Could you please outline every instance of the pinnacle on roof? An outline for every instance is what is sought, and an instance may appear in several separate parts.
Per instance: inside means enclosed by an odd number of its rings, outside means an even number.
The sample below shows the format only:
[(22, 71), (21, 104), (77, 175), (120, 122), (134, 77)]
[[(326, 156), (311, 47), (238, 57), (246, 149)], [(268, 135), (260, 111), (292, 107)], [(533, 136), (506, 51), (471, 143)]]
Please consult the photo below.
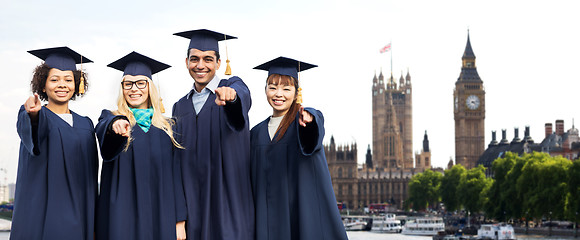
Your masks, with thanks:
[(463, 56), (463, 58), (475, 58), (474, 52), (473, 52), (470, 41), (469, 30), (468, 31), (468, 35), (466, 47)]
[(424, 138), (423, 143), (423, 151), (425, 152), (429, 152), (429, 142), (427, 134), (427, 131), (425, 130)]
[(403, 72), (401, 70), (401, 75), (399, 81), (401, 86), (402, 85), (403, 85), (405, 81), (403, 76)]

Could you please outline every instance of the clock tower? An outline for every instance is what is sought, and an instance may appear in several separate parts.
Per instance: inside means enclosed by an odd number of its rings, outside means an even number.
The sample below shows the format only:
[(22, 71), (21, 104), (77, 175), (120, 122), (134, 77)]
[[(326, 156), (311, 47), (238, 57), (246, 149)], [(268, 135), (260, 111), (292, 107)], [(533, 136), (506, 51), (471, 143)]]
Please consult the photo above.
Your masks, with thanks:
[(484, 138), (485, 128), (484, 124), (485, 116), (485, 92), (482, 81), (478, 74), (476, 66), (476, 58), (472, 49), (468, 32), (467, 44), (462, 59), (462, 66), (460, 75), (456, 82), (453, 97), (453, 102), (455, 126), (455, 154), (456, 164), (460, 164), (468, 169), (475, 167), (478, 159), (485, 149), (485, 143)]

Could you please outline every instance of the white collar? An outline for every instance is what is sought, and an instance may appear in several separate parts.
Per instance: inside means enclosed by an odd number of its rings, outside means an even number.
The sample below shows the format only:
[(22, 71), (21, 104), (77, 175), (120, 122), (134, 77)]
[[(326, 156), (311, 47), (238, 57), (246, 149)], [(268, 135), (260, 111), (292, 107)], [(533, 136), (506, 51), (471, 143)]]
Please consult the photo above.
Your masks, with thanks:
[[(210, 81), (205, 87), (206, 88), (211, 91), (211, 92), (215, 94), (215, 90), (218, 87), (221, 80), (221, 78), (216, 74), (215, 74), (213, 79), (211, 80)], [(192, 90), (196, 92), (194, 93), (201, 93), (197, 91), (195, 87), (195, 81), (192, 88)], [(203, 92), (203, 89), (202, 90)]]

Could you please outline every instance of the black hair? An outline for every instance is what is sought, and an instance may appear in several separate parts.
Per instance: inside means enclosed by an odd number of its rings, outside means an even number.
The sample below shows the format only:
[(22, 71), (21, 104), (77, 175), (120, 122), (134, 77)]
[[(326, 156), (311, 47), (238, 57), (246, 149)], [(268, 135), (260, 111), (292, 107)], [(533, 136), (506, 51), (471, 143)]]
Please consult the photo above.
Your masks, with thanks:
[[(45, 62), (35, 68), (33, 72), (33, 77), (31, 81), (31, 89), (32, 93), (36, 93), (39, 95), (39, 99), (44, 101), (48, 101), (48, 95), (43, 91), (45, 87), (47, 79), (48, 79), (51, 68)], [(87, 76), (86, 72), (82, 72), (78, 70), (72, 70), (73, 74), (75, 83), (75, 92), (69, 100), (75, 100), (77, 96), (83, 95), (79, 93), (80, 79), (82, 74), (84, 78), (84, 84), (85, 92), (88, 88)]]
[[(218, 51), (212, 51), (214, 52), (216, 57), (216, 61), (218, 61), (220, 59), (220, 55)], [(191, 48), (187, 50), (187, 58), (189, 58), (190, 54), (190, 50), (193, 48)]]

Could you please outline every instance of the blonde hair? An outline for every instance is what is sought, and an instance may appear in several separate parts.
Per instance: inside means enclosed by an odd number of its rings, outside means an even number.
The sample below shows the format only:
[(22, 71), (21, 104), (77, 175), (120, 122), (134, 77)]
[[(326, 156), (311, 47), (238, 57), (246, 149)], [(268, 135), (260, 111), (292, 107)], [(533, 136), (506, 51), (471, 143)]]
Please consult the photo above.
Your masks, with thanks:
[[(153, 114), (151, 124), (156, 127), (164, 131), (170, 138), (172, 142), (175, 147), (183, 149), (183, 148), (175, 139), (173, 135), (172, 125), (176, 124), (173, 119), (164, 117), (160, 111), (161, 107), (161, 103), (159, 93), (152, 80), (148, 77), (144, 76), (147, 80), (148, 84), (147, 85), (149, 91), (148, 95), (147, 104), (153, 107)], [(120, 83), (119, 86), (119, 95), (117, 101), (117, 105), (118, 109), (112, 112), (117, 115), (123, 115), (127, 117), (132, 127), (136, 124), (136, 120), (125, 99), (123, 89)], [(126, 151), (134, 138), (130, 137), (129, 138), (125, 147), (125, 151)], [(122, 80), (126, 79), (124, 76)]]

